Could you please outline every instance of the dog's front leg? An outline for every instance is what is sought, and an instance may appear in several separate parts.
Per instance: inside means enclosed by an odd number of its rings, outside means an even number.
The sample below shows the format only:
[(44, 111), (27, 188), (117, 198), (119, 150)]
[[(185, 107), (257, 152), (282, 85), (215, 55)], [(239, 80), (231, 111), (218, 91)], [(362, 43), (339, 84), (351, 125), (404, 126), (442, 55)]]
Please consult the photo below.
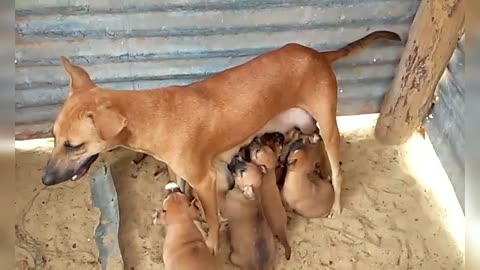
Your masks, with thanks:
[(200, 179), (197, 179), (200, 181), (195, 181), (192, 186), (196, 193), (203, 207), (204, 212), (206, 221), (209, 229), (208, 236), (206, 243), (209, 248), (214, 255), (216, 254), (218, 249), (219, 233), (220, 225), (217, 212), (217, 202), (216, 179), (216, 173), (214, 169), (211, 169), (203, 175), (206, 175)]

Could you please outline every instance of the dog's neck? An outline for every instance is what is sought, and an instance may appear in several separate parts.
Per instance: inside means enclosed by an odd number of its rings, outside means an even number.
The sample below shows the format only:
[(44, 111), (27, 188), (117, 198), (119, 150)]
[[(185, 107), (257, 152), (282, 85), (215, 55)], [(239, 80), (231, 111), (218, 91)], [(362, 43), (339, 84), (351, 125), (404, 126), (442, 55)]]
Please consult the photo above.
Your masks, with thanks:
[(102, 95), (108, 98), (114, 108), (117, 108), (127, 121), (127, 127), (119, 134), (114, 142), (114, 146), (122, 146), (140, 152), (149, 154), (160, 160), (164, 160), (163, 156), (171, 147), (168, 146), (169, 137), (175, 134), (175, 122), (173, 118), (177, 113), (174, 105), (180, 90), (172, 87), (157, 90), (137, 91), (133, 91), (102, 90)]

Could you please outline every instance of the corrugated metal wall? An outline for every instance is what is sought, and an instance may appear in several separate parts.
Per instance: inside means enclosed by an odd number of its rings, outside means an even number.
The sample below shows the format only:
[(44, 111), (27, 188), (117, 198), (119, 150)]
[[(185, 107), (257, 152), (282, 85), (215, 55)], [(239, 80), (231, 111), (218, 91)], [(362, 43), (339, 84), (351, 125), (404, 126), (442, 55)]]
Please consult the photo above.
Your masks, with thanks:
[[(246, 61), (259, 54), (279, 47), (290, 42), (296, 42), (322, 50), (338, 48), (375, 30), (385, 29), (397, 32), (405, 39), (419, 4), (418, 0), (232, 0), (148, 0), (144, 1), (124, 0), (16, 0), (16, 25), (17, 37), (16, 60), (16, 108), (17, 138), (39, 136), (49, 131), (59, 107), (67, 94), (67, 77), (59, 65), (59, 58), (62, 54), (71, 58), (75, 64), (83, 65), (99, 85), (120, 89), (138, 89), (176, 84), (187, 84)], [(340, 61), (335, 66), (339, 82), (340, 99), (338, 114), (343, 115), (378, 112), (383, 95), (388, 88), (400, 57), (403, 44), (388, 43), (374, 46), (357, 56)]]
[(424, 122), (430, 139), (439, 158), (452, 184), (462, 208), (464, 208), (465, 198), (465, 180), (464, 159), (465, 135), (464, 119), (465, 103), (464, 97), (465, 87), (465, 71), (464, 67), (465, 59), (464, 47), (465, 41), (465, 36), (463, 36), (460, 41), (444, 73), (439, 82), (436, 92), (437, 100), (430, 114)]

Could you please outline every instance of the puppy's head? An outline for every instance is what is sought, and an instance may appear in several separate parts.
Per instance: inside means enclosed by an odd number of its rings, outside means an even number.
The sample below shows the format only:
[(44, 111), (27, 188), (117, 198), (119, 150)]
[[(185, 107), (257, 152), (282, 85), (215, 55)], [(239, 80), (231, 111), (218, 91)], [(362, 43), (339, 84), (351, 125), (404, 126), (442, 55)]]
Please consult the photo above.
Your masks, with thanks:
[(269, 146), (275, 153), (277, 157), (277, 158), (281, 155), (285, 141), (285, 137), (282, 133), (278, 132), (273, 132), (275, 133), (265, 133), (261, 138), (262, 143)]
[(253, 163), (243, 161), (235, 162), (232, 173), (234, 180), (239, 189), (242, 190), (243, 194), (246, 198), (250, 200), (254, 200), (255, 198), (254, 190), (260, 188), (263, 177), (266, 172), (266, 167), (262, 165), (258, 166)]
[(178, 220), (184, 219), (194, 219), (198, 217), (198, 212), (194, 208), (194, 206), (189, 203), (187, 198), (181, 191), (178, 185), (173, 182), (168, 182), (165, 187), (165, 198), (162, 205), (162, 212), (160, 215), (160, 220), (161, 224), (166, 225), (173, 223)]
[(310, 164), (308, 152), (306, 150), (306, 146), (304, 140), (301, 138), (293, 142), (290, 147), (289, 152), (287, 159), (287, 166), (289, 170), (304, 169), (308, 169), (308, 165)]
[(102, 98), (98, 90), (86, 71), (80, 67), (71, 64), (66, 58), (62, 57), (61, 60), (64, 68), (70, 79), (69, 90), (69, 95), (60, 110), (53, 126), (52, 134), (54, 137), (54, 148), (50, 158), (46, 166), (42, 181), (46, 185), (54, 185), (69, 180), (78, 180), (87, 173), (90, 167), (97, 158), (99, 153), (112, 148), (115, 146), (115, 139), (126, 126), (127, 122), (118, 109), (114, 108), (108, 101)]
[(254, 140), (251, 145), (250, 148), (250, 155), (252, 162), (253, 162), (258, 165), (263, 165), (267, 168), (270, 169), (275, 169), (277, 164), (278, 158), (278, 157), (272, 148), (269, 146), (261, 143), (260, 140)]

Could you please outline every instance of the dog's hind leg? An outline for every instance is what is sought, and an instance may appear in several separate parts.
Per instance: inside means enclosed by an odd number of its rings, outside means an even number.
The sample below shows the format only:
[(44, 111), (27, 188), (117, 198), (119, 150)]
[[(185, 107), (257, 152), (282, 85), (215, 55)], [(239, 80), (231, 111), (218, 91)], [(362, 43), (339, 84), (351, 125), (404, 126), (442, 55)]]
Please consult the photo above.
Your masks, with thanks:
[(310, 96), (305, 99), (305, 109), (310, 112), (318, 123), (320, 128), (320, 134), (323, 139), (326, 151), (330, 164), (332, 176), (332, 182), (334, 190), (334, 201), (331, 212), (328, 216), (330, 218), (341, 214), (342, 207), (341, 202), (341, 193), (343, 178), (343, 174), (340, 167), (340, 136), (336, 120), (337, 108), (337, 83), (332, 70), (330, 74), (326, 74), (322, 79), (323, 81), (317, 84), (315, 91), (309, 91)]

